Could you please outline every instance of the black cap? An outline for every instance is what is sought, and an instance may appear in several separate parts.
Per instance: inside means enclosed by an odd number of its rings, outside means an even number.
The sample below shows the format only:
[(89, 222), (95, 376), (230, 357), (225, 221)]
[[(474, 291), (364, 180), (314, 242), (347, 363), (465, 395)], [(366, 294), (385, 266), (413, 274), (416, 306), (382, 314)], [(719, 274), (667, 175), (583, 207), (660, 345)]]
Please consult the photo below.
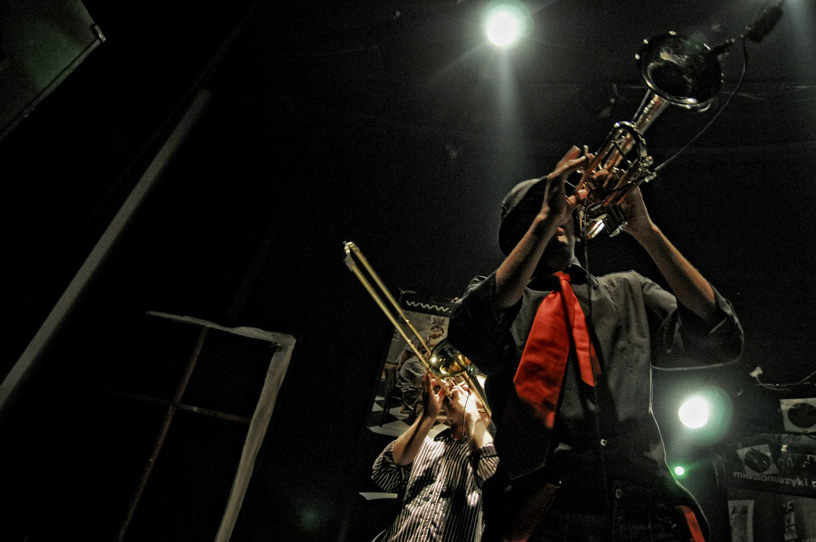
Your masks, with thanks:
[(501, 221), (499, 229), (499, 247), (505, 256), (509, 255), (512, 250), (525, 234), (536, 215), (540, 212), (546, 187), (546, 177), (523, 181), (514, 186), (512, 190), (502, 199), (501, 212)]

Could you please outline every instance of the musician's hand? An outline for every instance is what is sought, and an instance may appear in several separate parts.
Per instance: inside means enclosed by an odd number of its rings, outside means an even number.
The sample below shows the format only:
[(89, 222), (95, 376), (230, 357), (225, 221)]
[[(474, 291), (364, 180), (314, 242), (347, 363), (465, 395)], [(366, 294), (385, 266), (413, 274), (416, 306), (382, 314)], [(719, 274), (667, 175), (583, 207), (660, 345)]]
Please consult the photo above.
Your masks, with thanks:
[(469, 414), (477, 414), (475, 403), (469, 389), (469, 385), (461, 383), (454, 386), (451, 391), (453, 406), (458, 414), (465, 416)]
[(624, 229), (629, 234), (638, 239), (654, 231), (654, 226), (644, 202), (640, 187), (635, 187), (621, 203), (620, 207), (626, 217), (628, 222)]
[(442, 408), (443, 400), (446, 391), (440, 386), (438, 381), (433, 377), (430, 372), (426, 372), (422, 380), (422, 391), (423, 407), (422, 416), (436, 420)]
[(545, 177), (547, 181), (545, 194), (541, 212), (543, 216), (549, 218), (556, 224), (561, 225), (567, 221), (578, 204), (586, 198), (587, 191), (583, 186), (583, 179), (571, 196), (567, 196), (565, 186), (567, 177), (581, 168), (588, 160), (588, 155), (582, 155), (582, 151), (577, 147), (573, 146), (558, 162), (555, 169)]
[(614, 190), (620, 178), (620, 173), (618, 172), (613, 173), (605, 169), (601, 169), (585, 174), (582, 184), (588, 182), (594, 187), (602, 189), (601, 193)]

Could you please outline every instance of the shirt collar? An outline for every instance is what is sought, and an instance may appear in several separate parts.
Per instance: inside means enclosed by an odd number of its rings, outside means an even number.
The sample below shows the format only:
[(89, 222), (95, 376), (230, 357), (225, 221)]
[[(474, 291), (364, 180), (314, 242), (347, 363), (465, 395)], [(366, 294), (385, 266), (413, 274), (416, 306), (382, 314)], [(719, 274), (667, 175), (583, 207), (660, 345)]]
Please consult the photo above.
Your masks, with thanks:
[[(570, 275), (570, 282), (573, 284), (587, 284), (587, 271), (576, 258), (574, 258), (564, 271)], [(529, 285), (531, 289), (544, 291), (556, 289), (558, 282), (557, 278), (554, 274), (534, 278)], [(596, 277), (589, 275), (593, 283), (597, 281)]]

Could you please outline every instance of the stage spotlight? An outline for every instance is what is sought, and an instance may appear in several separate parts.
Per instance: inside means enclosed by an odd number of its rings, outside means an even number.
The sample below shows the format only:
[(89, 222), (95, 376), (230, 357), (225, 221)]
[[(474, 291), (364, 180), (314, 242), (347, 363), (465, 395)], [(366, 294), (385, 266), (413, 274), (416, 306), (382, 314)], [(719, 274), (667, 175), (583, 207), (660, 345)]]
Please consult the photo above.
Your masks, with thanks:
[(715, 386), (707, 386), (698, 390), (683, 400), (678, 410), (678, 416), (682, 424), (689, 429), (688, 436), (702, 444), (710, 444), (720, 439), (725, 433), (730, 423), (733, 412), (733, 407), (730, 397), (721, 389)]
[(710, 414), (710, 405), (707, 399), (700, 395), (695, 395), (685, 400), (679, 408), (678, 413), (680, 420), (687, 428), (696, 429), (703, 427), (708, 423)]
[(496, 46), (505, 48), (513, 46), (528, 34), (532, 25), (528, 10), (522, 3), (510, 0), (501, 0), (489, 4), (484, 12), (483, 27), (488, 40)]

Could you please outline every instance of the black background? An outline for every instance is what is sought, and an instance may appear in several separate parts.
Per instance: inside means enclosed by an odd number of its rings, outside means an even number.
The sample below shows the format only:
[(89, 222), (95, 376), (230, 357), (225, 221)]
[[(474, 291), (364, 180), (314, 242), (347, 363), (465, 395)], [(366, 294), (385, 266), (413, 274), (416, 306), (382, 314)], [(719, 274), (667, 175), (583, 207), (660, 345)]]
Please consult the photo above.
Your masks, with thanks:
[[(472, 275), (488, 273), (501, 261), (495, 238), (500, 197), (517, 181), (545, 174), (570, 145), (596, 147), (616, 121), (630, 119), (645, 92), (633, 57), (643, 39), (671, 30), (695, 35), (712, 45), (738, 35), (764, 5), (757, 1), (552, 1), (533, 5), (534, 35), (504, 58), (484, 44), (478, 26), (482, 4), (470, 2), (84, 2), (107, 39), (0, 146), (4, 264), (1, 363), (4, 375), (11, 369), (183, 112), (197, 96), (208, 102), (193, 131), (106, 260), (60, 334), (38, 360), (5, 418), (19, 480), (39, 470), (37, 489), (23, 489), (14, 513), (18, 538), (36, 518), (71, 518), (70, 495), (82, 482), (68, 444), (87, 433), (70, 425), (90, 407), (79, 399), (106, 383), (117, 364), (98, 361), (122, 346), (146, 309), (293, 334), (298, 346), (233, 540), (365, 540), (389, 512), (366, 510), (356, 493), (366, 488), (365, 471), (383, 443), (366, 434), (365, 423), (391, 327), (343, 263), (342, 242), (354, 240), (394, 292), (404, 289), (448, 297), (459, 295)], [(643, 190), (653, 219), (716, 287), (734, 302), (746, 331), (747, 343), (741, 372), (674, 376), (655, 409), (670, 411), (676, 390), (701, 382), (723, 385), (734, 398), (735, 431), (780, 430), (777, 397), (812, 394), (812, 385), (759, 388), (746, 373), (761, 365), (763, 382), (796, 383), (814, 371), (813, 205), (816, 168), (816, 15), (813, 1), (788, 0), (777, 28), (760, 43), (747, 43), (747, 76), (737, 90), (744, 55), (739, 45), (723, 60), (722, 105), (738, 90), (712, 126)], [(714, 115), (671, 108), (647, 133), (650, 152), (661, 163), (694, 136)], [(596, 273), (633, 267), (657, 279), (654, 268), (626, 234), (590, 242), (590, 268)]]

